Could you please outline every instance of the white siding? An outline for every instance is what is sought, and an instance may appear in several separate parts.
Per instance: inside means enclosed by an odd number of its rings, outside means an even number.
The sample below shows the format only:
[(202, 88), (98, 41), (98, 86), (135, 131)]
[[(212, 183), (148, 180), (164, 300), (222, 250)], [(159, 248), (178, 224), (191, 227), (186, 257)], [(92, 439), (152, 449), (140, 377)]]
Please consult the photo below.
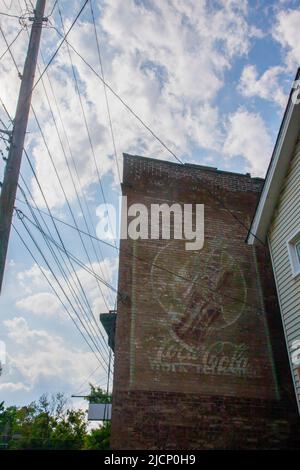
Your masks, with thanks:
[[(294, 155), (280, 195), (279, 201), (269, 231), (269, 245), (271, 253), (274, 272), (281, 309), (283, 323), (289, 352), (293, 341), (300, 338), (300, 276), (293, 278), (292, 271), (288, 251), (287, 242), (297, 228), (300, 228), (300, 140), (295, 149)], [(300, 411), (300, 383), (296, 367), (290, 362), (294, 380), (295, 388), (298, 400), (299, 409)]]

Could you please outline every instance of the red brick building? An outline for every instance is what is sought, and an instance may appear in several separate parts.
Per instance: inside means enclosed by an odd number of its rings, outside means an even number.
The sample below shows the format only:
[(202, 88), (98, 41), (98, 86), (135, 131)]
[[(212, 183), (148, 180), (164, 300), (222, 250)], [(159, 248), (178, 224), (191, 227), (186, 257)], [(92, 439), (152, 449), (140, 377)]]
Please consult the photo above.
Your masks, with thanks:
[(299, 444), (299, 420), (281, 322), (267, 248), (247, 246), (245, 239), (262, 185), (263, 180), (246, 175), (231, 173), (196, 165), (184, 165), (124, 154), (123, 194), (128, 197), (128, 206), (134, 203), (142, 203), (148, 207), (153, 203), (204, 204), (205, 224), (205, 241), (203, 249), (198, 251), (187, 251), (183, 240), (122, 240), (120, 246), (119, 291), (127, 295), (126, 300), (119, 301), (117, 315), (111, 445), (113, 449), (227, 449), (250, 448), (294, 448)]

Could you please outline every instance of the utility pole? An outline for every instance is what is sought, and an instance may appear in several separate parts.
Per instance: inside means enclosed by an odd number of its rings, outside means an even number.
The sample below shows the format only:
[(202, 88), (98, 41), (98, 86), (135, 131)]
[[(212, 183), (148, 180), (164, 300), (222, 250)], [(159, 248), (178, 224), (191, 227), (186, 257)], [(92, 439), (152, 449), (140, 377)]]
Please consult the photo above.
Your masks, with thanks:
[(17, 189), (22, 156), (31, 102), (32, 90), (34, 83), (34, 79), (36, 68), (45, 8), (46, 0), (37, 0), (36, 5), (27, 53), (25, 61), (14, 122), (9, 150), (0, 197), (0, 294), (2, 285), (12, 220)]

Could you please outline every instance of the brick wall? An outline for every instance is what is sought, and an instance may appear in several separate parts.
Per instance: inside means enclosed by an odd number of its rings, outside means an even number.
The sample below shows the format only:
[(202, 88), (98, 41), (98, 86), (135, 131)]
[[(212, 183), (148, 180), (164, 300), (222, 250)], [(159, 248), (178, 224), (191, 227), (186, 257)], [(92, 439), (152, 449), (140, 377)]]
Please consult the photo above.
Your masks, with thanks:
[(234, 217), (249, 227), (263, 180), (246, 175), (241, 175), (193, 165), (181, 165), (124, 154), (123, 194), (128, 197), (128, 207), (133, 203), (143, 203), (149, 208), (152, 203), (193, 203), (204, 204), (205, 220), (205, 244), (201, 251), (186, 251), (183, 240), (121, 240), (119, 290), (128, 297), (118, 304), (112, 422), (112, 448), (129, 449), (283, 448), (296, 446), (299, 427), (298, 414), (289, 369), (269, 257), (266, 248), (255, 249), (245, 244), (246, 230)]

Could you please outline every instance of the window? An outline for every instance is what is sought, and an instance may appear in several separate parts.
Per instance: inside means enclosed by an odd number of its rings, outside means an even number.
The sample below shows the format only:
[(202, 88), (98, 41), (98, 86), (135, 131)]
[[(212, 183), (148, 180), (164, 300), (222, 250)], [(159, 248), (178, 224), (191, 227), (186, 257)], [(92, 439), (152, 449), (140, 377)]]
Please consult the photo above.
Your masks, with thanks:
[(289, 254), (293, 277), (300, 275), (300, 228), (294, 232), (291, 238), (287, 242)]

